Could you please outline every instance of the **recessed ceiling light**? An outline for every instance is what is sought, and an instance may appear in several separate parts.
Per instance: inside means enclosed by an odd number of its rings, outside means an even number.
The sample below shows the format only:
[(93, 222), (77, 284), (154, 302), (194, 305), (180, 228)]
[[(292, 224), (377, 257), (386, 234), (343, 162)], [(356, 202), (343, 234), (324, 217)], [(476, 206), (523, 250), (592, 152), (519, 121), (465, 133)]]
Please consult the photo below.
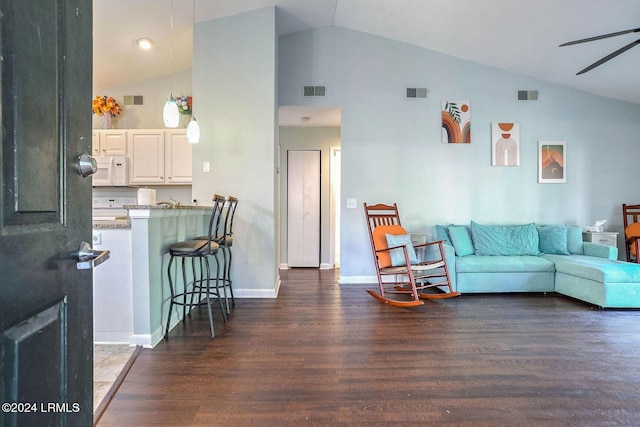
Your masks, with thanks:
[(152, 42), (150, 38), (146, 37), (142, 37), (136, 40), (136, 42), (139, 48), (146, 50), (150, 49), (152, 46)]

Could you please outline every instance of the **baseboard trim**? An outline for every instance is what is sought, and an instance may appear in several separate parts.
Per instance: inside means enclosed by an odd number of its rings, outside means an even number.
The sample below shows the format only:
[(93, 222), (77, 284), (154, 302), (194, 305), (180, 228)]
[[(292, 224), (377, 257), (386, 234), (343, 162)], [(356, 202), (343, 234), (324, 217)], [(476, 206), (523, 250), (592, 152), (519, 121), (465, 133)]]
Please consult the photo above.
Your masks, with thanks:
[(340, 276), (339, 280), (339, 284), (377, 284), (377, 276)]

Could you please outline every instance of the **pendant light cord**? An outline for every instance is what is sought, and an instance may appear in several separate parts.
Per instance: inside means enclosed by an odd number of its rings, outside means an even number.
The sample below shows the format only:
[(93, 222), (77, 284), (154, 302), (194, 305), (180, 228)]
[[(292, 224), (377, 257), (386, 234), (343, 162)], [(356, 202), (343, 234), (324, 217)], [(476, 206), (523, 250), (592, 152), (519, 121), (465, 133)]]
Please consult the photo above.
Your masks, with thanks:
[(170, 0), (170, 86), (171, 98), (174, 98), (172, 93), (174, 80), (173, 75), (173, 32), (174, 28), (173, 9), (173, 0)]

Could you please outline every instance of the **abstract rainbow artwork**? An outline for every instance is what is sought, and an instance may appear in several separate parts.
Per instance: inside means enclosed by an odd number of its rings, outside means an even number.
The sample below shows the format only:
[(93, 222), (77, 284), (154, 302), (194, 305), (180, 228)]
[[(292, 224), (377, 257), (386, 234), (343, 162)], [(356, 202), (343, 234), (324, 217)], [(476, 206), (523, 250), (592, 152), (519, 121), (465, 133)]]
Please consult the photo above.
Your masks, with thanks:
[(442, 100), (442, 143), (471, 143), (470, 101), (448, 101)]
[(566, 183), (566, 141), (538, 141), (538, 183)]
[(516, 166), (520, 165), (520, 135), (519, 124), (515, 123), (492, 123), (492, 166)]

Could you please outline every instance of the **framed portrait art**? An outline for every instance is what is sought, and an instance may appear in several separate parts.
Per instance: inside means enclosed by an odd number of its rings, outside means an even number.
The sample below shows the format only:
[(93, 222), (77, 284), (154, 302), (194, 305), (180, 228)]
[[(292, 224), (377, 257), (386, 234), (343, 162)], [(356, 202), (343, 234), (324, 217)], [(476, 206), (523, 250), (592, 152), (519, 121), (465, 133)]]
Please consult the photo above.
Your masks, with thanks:
[(566, 183), (566, 141), (538, 141), (538, 183)]

